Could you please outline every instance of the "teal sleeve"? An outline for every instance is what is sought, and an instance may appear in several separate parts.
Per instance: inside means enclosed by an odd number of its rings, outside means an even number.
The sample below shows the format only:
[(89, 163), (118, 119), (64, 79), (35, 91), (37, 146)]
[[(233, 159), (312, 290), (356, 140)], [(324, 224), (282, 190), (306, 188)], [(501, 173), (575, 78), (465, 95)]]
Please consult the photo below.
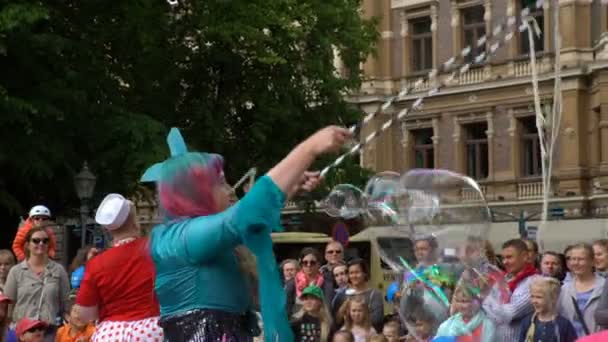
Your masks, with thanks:
[(258, 180), (252, 188), (236, 205), (236, 210), (230, 217), (230, 226), (241, 235), (246, 234), (253, 233), (272, 228), (280, 222), (281, 210), (283, 208), (285, 200), (285, 195), (269, 176), (264, 176)]
[(193, 262), (201, 263), (212, 259), (221, 252), (243, 243), (243, 236), (256, 232), (267, 231), (279, 221), (282, 207), (286, 197), (269, 176), (261, 177), (246, 195), (232, 207), (218, 214), (199, 217), (189, 220), (186, 227), (184, 227), (182, 238), (185, 244), (187, 257)]
[(256, 255), (256, 268), (258, 275), (258, 293), (261, 306), (262, 321), (264, 322), (264, 330), (265, 342), (286, 341), (294, 341), (293, 333), (289, 324), (286, 308), (286, 297), (273, 252), (271, 236), (271, 228), (278, 227), (280, 220), (280, 210), (286, 197), (267, 175), (258, 182), (266, 185), (261, 189), (250, 192), (251, 197), (242, 199), (246, 207), (257, 207), (257, 211), (243, 210), (243, 216), (237, 215), (233, 216), (233, 226), (240, 230), (244, 223), (253, 224), (250, 228), (243, 231), (243, 243)]

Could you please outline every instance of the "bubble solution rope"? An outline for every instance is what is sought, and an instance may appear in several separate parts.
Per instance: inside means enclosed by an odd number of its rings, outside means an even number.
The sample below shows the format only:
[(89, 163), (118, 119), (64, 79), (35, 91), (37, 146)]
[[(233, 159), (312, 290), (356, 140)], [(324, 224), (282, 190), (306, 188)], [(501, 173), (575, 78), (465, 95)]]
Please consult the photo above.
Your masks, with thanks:
[[(547, 220), (548, 219), (549, 201), (551, 194), (551, 183), (554, 153), (554, 149), (559, 133), (561, 123), (562, 105), (561, 78), (561, 41), (559, 21), (559, 4), (558, 0), (552, 0), (552, 5), (554, 28), (553, 26), (555, 48), (553, 105), (550, 112), (542, 110), (538, 84), (538, 71), (536, 67), (536, 56), (533, 35), (529, 30), (528, 37), (530, 45), (530, 58), (536, 122), (541, 152), (541, 162), (543, 194), (542, 201), (541, 222), (537, 234), (536, 239), (541, 251), (544, 249), (543, 239)], [(536, 21), (530, 20), (525, 23), (529, 25), (533, 24), (537, 25)], [(603, 3), (608, 3), (608, 1), (603, 0)]]
[[(498, 24), (493, 31), (491, 37), (487, 34), (480, 37), (475, 44), (478, 48), (484, 46), (489, 40), (495, 40), (490, 46), (489, 52), (482, 51), (479, 55), (475, 56), (471, 61), (466, 62), (458, 68), (454, 67), (455, 62), (460, 59), (464, 59), (472, 55), (473, 50), (470, 45), (464, 48), (458, 56), (454, 56), (441, 65), (441, 72), (452, 72), (445, 80), (430, 90), (419, 95), (409, 108), (405, 107), (395, 117), (388, 120), (378, 129), (365, 137), (361, 142), (356, 144), (346, 152), (341, 155), (332, 163), (324, 168), (321, 172), (321, 178), (325, 177), (330, 170), (338, 166), (350, 155), (358, 152), (382, 133), (390, 128), (395, 123), (403, 119), (409, 112), (421, 109), (424, 98), (436, 95), (442, 88), (446, 87), (459, 76), (467, 73), (474, 64), (480, 64), (486, 61), (490, 57), (495, 55), (500, 47), (512, 39), (516, 30), (523, 32), (527, 30), (531, 27), (528, 22), (530, 15), (530, 6), (523, 9), (520, 15), (522, 19), (522, 24), (517, 27), (517, 16), (511, 16), (506, 19), (506, 24)], [(413, 87), (404, 86), (397, 96), (390, 96), (382, 105), (378, 111), (368, 114), (359, 125), (354, 125), (350, 128), (350, 132), (354, 132), (358, 126), (363, 126), (381, 113), (385, 112), (392, 105), (395, 100), (400, 100), (414, 90), (424, 83), (424, 78), (420, 78), (415, 83)], [(439, 71), (435, 69), (428, 73), (429, 80), (438, 76)], [(542, 8), (544, 1), (538, 0), (533, 7)], [(532, 27), (538, 30), (538, 25)]]

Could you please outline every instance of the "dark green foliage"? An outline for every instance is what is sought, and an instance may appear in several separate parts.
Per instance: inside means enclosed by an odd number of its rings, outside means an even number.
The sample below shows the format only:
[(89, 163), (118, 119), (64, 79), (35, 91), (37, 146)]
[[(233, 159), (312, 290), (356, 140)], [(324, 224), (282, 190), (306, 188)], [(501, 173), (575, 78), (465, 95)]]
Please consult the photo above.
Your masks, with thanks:
[[(97, 198), (110, 191), (131, 194), (137, 189), (139, 176), (148, 165), (168, 156), (164, 137), (171, 126), (180, 127), (192, 149), (218, 152), (225, 155), (229, 179), (234, 180), (253, 165), (266, 171), (304, 137), (328, 123), (355, 123), (360, 114), (347, 106), (342, 96), (360, 85), (360, 75), (353, 71), (345, 78), (336, 77), (333, 65), (333, 49), (338, 49), (346, 66), (354, 71), (371, 51), (376, 37), (375, 22), (362, 20), (359, 14), (360, 0), (202, 0), (181, 2), (173, 9), (163, 0), (118, 1), (0, 1), (0, 209), (7, 215), (23, 214), (35, 202), (47, 203), (57, 212), (66, 214), (78, 204), (72, 179), (86, 159), (98, 179)], [(352, 160), (346, 168), (357, 174), (362, 173)]]

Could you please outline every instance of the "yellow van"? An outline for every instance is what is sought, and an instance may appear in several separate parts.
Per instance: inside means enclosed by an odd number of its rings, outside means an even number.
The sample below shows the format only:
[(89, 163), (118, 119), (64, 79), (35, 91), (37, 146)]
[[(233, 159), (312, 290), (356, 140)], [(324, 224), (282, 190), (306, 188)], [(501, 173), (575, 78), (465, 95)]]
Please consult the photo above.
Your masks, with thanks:
[[(395, 229), (394, 227), (368, 227), (350, 238), (345, 251), (345, 260), (356, 258), (364, 259), (370, 267), (370, 278), (369, 285), (385, 293), (385, 290), (390, 283), (399, 279), (402, 275), (392, 270), (380, 257), (380, 250), (395, 263), (400, 263), (399, 257), (404, 258), (409, 264), (415, 264), (413, 242)], [(323, 254), (325, 246), (332, 238), (328, 235), (321, 233), (283, 232), (272, 234), (275, 256), (279, 262), (288, 258), (298, 259), (300, 251), (306, 247), (317, 248)], [(385, 305), (385, 311), (390, 313), (390, 305)]]

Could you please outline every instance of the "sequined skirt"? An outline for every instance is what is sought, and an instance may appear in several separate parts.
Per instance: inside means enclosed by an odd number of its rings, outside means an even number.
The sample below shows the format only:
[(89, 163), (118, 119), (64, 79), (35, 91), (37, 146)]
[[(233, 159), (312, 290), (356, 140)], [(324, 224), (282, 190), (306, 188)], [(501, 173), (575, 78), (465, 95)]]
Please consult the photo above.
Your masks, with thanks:
[(164, 341), (179, 342), (252, 342), (254, 336), (258, 336), (261, 332), (257, 323), (257, 318), (254, 313), (240, 314), (235, 314), (218, 310), (205, 310), (194, 310), (181, 314), (169, 316), (160, 320), (159, 325), (163, 328), (164, 334)]

